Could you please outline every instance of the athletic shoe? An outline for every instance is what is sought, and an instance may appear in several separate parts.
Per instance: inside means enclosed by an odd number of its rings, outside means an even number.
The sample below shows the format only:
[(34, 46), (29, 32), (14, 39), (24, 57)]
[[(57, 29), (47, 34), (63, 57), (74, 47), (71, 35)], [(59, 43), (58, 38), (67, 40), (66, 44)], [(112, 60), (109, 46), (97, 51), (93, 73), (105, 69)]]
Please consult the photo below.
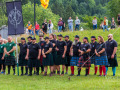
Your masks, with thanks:
[(69, 76), (74, 76), (74, 74), (70, 74)]
[(16, 75), (14, 72), (13, 75)]
[(27, 75), (30, 76), (32, 76), (32, 74)]
[(28, 73), (25, 73), (25, 75), (28, 75)]
[(23, 74), (20, 75), (23, 76)]
[(4, 71), (2, 71), (1, 74), (4, 74)]
[(81, 75), (76, 75), (79, 76)]
[(68, 72), (64, 73), (67, 74), (68, 74)]
[(115, 76), (115, 74), (112, 75)]

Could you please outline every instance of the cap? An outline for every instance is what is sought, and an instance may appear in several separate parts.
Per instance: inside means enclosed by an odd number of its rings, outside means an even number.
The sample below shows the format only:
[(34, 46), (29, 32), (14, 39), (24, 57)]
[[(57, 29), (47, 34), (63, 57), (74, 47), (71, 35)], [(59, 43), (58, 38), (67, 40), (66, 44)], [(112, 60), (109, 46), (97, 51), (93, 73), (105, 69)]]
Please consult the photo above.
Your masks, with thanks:
[(24, 36), (23, 38), (22, 36), (21, 40), (25, 40)]
[(69, 36), (67, 35), (63, 38), (69, 38)]
[(32, 37), (30, 35), (28, 38), (32, 39)]
[(76, 34), (75, 38), (79, 38), (78, 34), (77, 36)]
[(95, 40), (97, 40), (95, 36), (91, 36), (91, 38), (95, 38)]
[(49, 37), (45, 37), (44, 39), (49, 39)]
[(56, 35), (59, 37), (63, 37), (62, 34), (58, 34), (60, 35)]
[(88, 38), (86, 37), (82, 38), (85, 39), (88, 41)]
[(34, 37), (32, 37), (32, 40), (36, 40), (36, 38)]

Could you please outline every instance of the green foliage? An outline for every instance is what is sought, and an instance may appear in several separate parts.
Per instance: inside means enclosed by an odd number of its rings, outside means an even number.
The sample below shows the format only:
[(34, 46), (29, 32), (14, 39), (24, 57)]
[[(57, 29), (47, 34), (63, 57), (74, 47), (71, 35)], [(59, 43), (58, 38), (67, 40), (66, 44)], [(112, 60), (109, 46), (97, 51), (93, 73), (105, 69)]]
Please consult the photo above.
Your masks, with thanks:
[[(52, 20), (52, 22), (54, 25), (54, 29), (58, 28), (57, 27), (57, 23), (58, 23), (59, 16), (54, 14), (54, 12), (53, 14), (50, 8), (49, 8), (45, 10), (41, 5), (37, 5), (36, 3), (36, 20), (39, 24), (41, 26), (44, 21), (44, 19), (47, 19), (47, 21)], [(34, 24), (34, 7), (33, 9), (34, 5), (30, 3), (29, 3), (27, 4), (26, 4), (22, 6), (23, 12), (23, 16), (24, 24), (27, 24), (28, 21), (31, 21), (32, 24)]]

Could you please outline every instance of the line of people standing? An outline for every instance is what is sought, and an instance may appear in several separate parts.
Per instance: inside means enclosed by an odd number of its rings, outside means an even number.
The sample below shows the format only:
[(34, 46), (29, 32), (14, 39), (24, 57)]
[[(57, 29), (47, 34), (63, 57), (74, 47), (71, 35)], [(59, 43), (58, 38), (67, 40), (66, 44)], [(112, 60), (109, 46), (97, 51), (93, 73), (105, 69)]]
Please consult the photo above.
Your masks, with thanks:
[[(77, 34), (73, 42), (69, 40), (69, 36), (67, 34), (64, 38), (65, 40), (64, 42), (63, 37), (61, 34), (57, 35), (58, 36), (58, 40), (56, 40), (56, 36), (55, 35), (51, 34), (49, 36), (44, 38), (43, 35), (41, 35), (39, 36), (40, 40), (37, 44), (36, 39), (36, 38), (30, 36), (29, 35), (28, 40), (27, 44), (26, 41), (24, 37), (21, 38), (21, 42), (17, 44), (20, 46), (19, 61), (19, 66), (21, 66), (21, 73), (22, 77), (24, 75), (32, 76), (33, 73), (32, 73), (34, 69), (34, 74), (39, 75), (39, 67), (41, 67), (41, 73), (45, 72), (44, 73), (44, 77), (48, 75), (47, 70), (48, 72), (48, 65), (50, 68), (50, 76), (52, 76), (55, 74), (57, 69), (57, 74), (60, 75), (68, 74), (68, 67), (71, 66), (71, 75), (69, 76), (73, 76), (74, 74), (74, 66), (77, 66), (78, 68), (78, 72), (77, 76), (80, 76), (80, 73), (83, 67), (86, 67), (85, 76), (89, 75), (90, 71), (91, 64), (94, 64), (95, 68), (95, 75), (97, 74), (98, 66), (99, 64), (99, 70), (100, 74), (98, 75), (102, 76), (102, 71), (104, 76), (106, 76), (107, 75), (108, 67), (112, 67), (113, 75), (114, 77), (116, 72), (116, 67), (118, 66), (117, 59), (116, 50), (117, 52), (117, 43), (114, 39), (113, 41), (113, 35), (111, 34), (108, 35), (108, 41), (104, 42), (104, 40), (102, 36), (98, 36), (98, 42), (96, 42), (96, 38), (95, 36), (91, 36), (91, 43), (89, 43), (88, 38), (89, 37), (84, 37), (82, 42), (78, 41), (80, 40), (80, 38)], [(1, 38), (0, 41), (0, 70), (2, 69), (5, 75), (5, 68), (7, 65), (8, 69), (8, 75), (10, 74), (10, 70), (11, 66), (13, 67), (13, 71), (14, 71), (13, 75), (15, 75), (15, 64), (16, 66), (15, 53), (16, 47), (14, 42), (12, 41), (12, 37), (9, 36), (8, 38), (8, 42), (5, 44), (4, 45)], [(62, 66), (62, 70), (60, 74), (60, 65)], [(64, 71), (66, 66), (66, 74)], [(25, 75), (24, 72), (24, 67), (25, 69)], [(28, 72), (29, 69), (29, 74)]]

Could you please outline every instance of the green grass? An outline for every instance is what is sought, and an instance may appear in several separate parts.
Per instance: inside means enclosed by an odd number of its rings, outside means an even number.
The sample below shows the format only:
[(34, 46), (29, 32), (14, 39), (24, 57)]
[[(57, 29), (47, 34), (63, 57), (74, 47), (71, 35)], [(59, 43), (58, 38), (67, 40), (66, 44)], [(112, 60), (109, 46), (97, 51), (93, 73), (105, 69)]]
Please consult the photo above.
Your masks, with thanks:
[[(48, 77), (43, 77), (42, 74), (38, 76), (33, 75), (32, 77), (24, 76), (13, 76), (12, 73), (12, 69), (11, 71), (11, 75), (0, 75), (0, 89), (5, 90), (120, 90), (120, 67), (117, 67), (117, 70), (116, 75), (114, 78), (112, 75), (112, 70), (113, 69), (109, 68), (108, 75), (105, 77), (94, 76), (94, 66), (93, 64), (90, 70), (90, 75), (86, 77), (84, 75), (85, 73), (85, 69), (83, 67), (82, 72), (80, 77), (74, 76), (69, 78), (71, 78), (70, 80), (68, 79), (69, 77), (68, 75), (62, 76), (60, 76), (56, 75), (52, 77), (46, 76)], [(120, 49), (120, 29), (115, 29), (117, 30), (111, 30), (108, 32), (103, 32), (102, 30), (98, 30), (92, 31), (94, 30), (85, 31), (79, 32), (81, 31), (71, 32), (65, 32), (60, 34), (67, 35), (69, 35), (71, 40), (74, 40), (74, 36), (76, 35), (80, 35), (80, 40), (81, 42), (84, 36), (85, 36), (89, 37), (89, 41), (92, 35), (95, 35), (96, 37), (100, 35), (104, 37), (104, 38), (106, 42), (108, 34), (114, 34), (114, 38), (118, 43), (118, 49), (117, 53), (118, 57), (118, 62), (120, 65), (120, 53), (119, 55)], [(77, 75), (77, 66), (75, 69), (75, 75)], [(69, 75), (70, 73), (70, 67), (69, 69)], [(99, 75), (99, 72), (96, 74)], [(37, 39), (38, 41), (38, 36)], [(57, 32), (56, 34), (58, 34)]]

